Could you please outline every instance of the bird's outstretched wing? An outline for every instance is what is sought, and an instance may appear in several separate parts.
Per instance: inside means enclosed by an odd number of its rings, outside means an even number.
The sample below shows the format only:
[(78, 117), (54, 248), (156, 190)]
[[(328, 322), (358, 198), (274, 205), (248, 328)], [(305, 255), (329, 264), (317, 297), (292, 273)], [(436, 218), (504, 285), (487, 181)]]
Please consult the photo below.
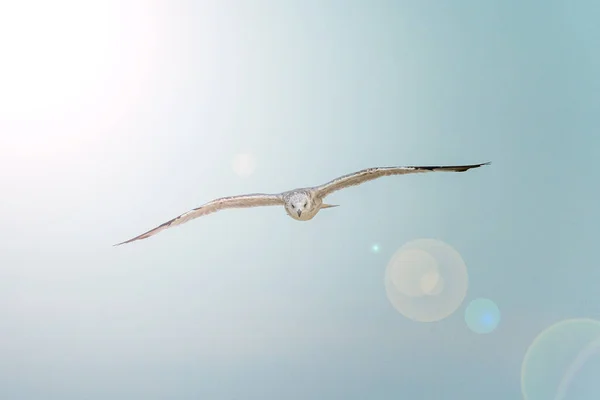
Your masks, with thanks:
[(336, 191), (352, 186), (358, 185), (368, 181), (376, 179), (384, 176), (409, 174), (416, 173), (444, 171), (453, 172), (463, 172), (473, 168), (477, 168), (485, 165), (489, 165), (490, 161), (486, 163), (456, 166), (415, 166), (393, 167), (382, 167), (365, 169), (354, 173), (342, 176), (322, 185), (318, 186), (314, 188), (320, 197), (322, 198)]
[(244, 195), (220, 198), (207, 203), (197, 208), (193, 209), (170, 220), (144, 233), (129, 240), (116, 244), (116, 246), (147, 238), (156, 234), (165, 229), (182, 224), (196, 218), (210, 214), (224, 209), (237, 208), (244, 208), (264, 206), (280, 205), (284, 204), (283, 198), (281, 194), (250, 194)]

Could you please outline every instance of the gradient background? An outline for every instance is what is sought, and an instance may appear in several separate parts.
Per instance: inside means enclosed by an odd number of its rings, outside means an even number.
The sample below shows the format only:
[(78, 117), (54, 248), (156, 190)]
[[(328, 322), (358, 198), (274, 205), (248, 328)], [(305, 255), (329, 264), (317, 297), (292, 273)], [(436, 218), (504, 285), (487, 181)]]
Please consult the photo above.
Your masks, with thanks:
[[(315, 1), (62, 1), (4, 2), (0, 11), (0, 399), (519, 399), (522, 359), (533, 339), (546, 327), (571, 317), (600, 317), (600, 270), (598, 260), (600, 121), (600, 3), (593, 1)], [(382, 278), (388, 260), (403, 243), (420, 237), (441, 239), (459, 251), (467, 264), (470, 282), (467, 299), (455, 314), (437, 323), (414, 323), (396, 312), (386, 297)], [(476, 163), (490, 160), (494, 165), (462, 174), (433, 174), (386, 178), (334, 194), (329, 201), (341, 207), (323, 211), (308, 223), (297, 223), (278, 208), (228, 211), (197, 220), (144, 241), (116, 248), (110, 246), (216, 197), (251, 192), (275, 192), (320, 183), (360, 168), (391, 165)], [(467, 302), (480, 296), (494, 300), (503, 314), (496, 332), (478, 336), (467, 328), (463, 315)], [(248, 152), (257, 160), (254, 174), (240, 178), (230, 166), (236, 154)]]

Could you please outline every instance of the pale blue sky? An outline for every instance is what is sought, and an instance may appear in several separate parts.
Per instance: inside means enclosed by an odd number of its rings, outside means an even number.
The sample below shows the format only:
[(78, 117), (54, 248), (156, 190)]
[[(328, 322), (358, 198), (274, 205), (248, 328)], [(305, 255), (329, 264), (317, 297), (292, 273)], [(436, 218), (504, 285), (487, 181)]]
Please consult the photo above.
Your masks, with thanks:
[[(303, 1), (110, 1), (100, 4), (63, 0), (44, 10), (14, 5), (0, 12), (1, 39), (0, 98), (0, 398), (13, 400), (46, 399), (413, 399), (521, 399), (521, 364), (528, 346), (544, 328), (570, 317), (600, 317), (600, 271), (596, 249), (600, 219), (597, 164), (600, 154), (600, 46), (599, 3), (591, 1)], [(472, 163), (492, 160), (492, 166), (460, 174), (434, 174), (386, 178), (332, 195), (331, 202), (342, 206), (321, 212), (309, 223), (294, 222), (279, 207), (221, 212), (132, 245), (110, 247), (215, 197), (251, 192), (275, 192), (320, 183), (360, 168), (391, 165)], [(398, 314), (386, 297), (383, 279), (387, 262), (402, 244), (417, 238), (437, 238), (453, 246), (464, 257), (470, 278), (467, 298), (455, 314), (437, 323), (417, 323)], [(468, 302), (481, 296), (495, 301), (503, 316), (497, 330), (485, 336), (468, 330), (463, 315)], [(243, 152), (254, 154), (257, 169), (247, 178), (234, 174), (231, 159)], [(599, 385), (571, 399), (598, 399)], [(380, 253), (369, 251), (378, 242)]]

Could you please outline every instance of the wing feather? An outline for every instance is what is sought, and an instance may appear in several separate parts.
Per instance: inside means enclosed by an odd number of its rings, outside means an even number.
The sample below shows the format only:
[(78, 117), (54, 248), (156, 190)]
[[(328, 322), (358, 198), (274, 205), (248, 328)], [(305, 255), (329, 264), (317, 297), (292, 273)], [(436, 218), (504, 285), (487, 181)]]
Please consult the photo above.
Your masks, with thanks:
[(116, 246), (147, 238), (154, 235), (168, 228), (182, 224), (196, 218), (203, 216), (225, 209), (280, 205), (284, 203), (281, 194), (250, 194), (246, 195), (219, 198), (205, 204), (180, 215), (144, 233), (129, 240), (116, 244)]
[(473, 168), (477, 168), (485, 165), (489, 165), (490, 162), (477, 164), (454, 166), (412, 166), (384, 167), (370, 168), (346, 175), (342, 176), (322, 185), (318, 186), (314, 188), (318, 194), (322, 198), (336, 191), (352, 186), (358, 185), (371, 180), (386, 176), (430, 172), (446, 171), (447, 172), (463, 172)]

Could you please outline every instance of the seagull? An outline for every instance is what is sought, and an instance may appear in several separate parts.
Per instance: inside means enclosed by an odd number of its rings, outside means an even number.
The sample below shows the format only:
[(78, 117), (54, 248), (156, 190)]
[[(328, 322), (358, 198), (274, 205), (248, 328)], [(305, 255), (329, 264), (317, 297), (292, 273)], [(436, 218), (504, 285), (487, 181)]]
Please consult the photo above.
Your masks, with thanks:
[(287, 214), (292, 218), (299, 221), (309, 221), (322, 209), (335, 207), (339, 206), (323, 203), (325, 197), (336, 191), (361, 184), (385, 176), (432, 172), (461, 172), (491, 164), (491, 162), (477, 164), (454, 166), (409, 166), (368, 168), (360, 171), (342, 176), (319, 186), (300, 188), (276, 194), (268, 194), (258, 193), (218, 198), (178, 216), (140, 235), (128, 240), (114, 245), (117, 246), (147, 238), (156, 234), (168, 228), (180, 225), (194, 219), (225, 209), (283, 205)]

